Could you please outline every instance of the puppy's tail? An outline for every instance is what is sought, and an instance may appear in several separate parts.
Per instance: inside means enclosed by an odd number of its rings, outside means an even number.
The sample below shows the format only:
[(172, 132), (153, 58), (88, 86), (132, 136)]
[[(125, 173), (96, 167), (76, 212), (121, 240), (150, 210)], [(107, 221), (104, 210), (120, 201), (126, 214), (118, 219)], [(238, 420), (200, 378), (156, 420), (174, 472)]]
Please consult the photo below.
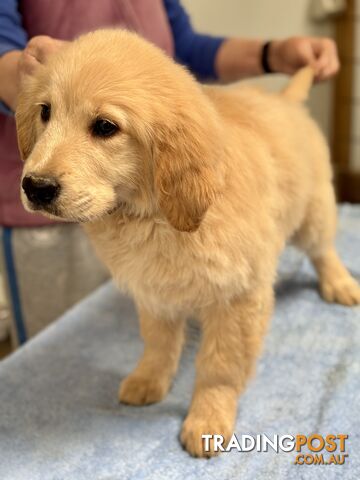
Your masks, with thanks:
[(302, 102), (306, 101), (308, 98), (310, 90), (314, 80), (314, 72), (313, 67), (307, 66), (302, 68), (291, 78), (290, 82), (281, 93), (286, 97), (293, 101)]

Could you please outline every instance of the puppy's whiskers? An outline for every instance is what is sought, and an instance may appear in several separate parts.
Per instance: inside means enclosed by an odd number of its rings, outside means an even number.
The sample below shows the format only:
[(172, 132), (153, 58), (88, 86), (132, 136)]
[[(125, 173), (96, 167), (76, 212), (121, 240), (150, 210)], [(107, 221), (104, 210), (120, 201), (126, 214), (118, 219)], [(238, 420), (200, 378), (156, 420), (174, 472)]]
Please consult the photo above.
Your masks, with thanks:
[(85, 196), (81, 198), (75, 203), (74, 208), (79, 210), (82, 211), (89, 207), (92, 203), (92, 198), (89, 197), (89, 196)]

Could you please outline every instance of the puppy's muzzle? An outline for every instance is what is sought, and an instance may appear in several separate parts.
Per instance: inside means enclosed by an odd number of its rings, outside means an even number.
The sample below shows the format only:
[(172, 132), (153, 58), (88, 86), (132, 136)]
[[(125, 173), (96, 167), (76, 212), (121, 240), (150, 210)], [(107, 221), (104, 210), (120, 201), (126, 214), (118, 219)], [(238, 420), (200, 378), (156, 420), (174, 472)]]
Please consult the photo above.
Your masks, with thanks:
[(60, 185), (54, 178), (50, 177), (41, 177), (34, 175), (28, 175), (23, 178), (22, 187), (29, 201), (34, 205), (38, 207), (45, 207), (50, 205), (59, 195), (61, 189)]

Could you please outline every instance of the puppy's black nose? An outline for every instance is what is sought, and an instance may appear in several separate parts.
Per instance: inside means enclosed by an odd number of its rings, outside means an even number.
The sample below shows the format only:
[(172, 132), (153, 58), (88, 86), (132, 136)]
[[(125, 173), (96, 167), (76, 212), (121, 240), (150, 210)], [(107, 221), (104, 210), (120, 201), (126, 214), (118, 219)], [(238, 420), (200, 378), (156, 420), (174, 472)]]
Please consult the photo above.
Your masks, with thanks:
[(22, 187), (29, 201), (36, 205), (41, 206), (49, 205), (52, 202), (57, 198), (60, 192), (60, 185), (54, 178), (48, 177), (40, 177), (33, 175), (29, 175), (24, 177), (22, 183)]

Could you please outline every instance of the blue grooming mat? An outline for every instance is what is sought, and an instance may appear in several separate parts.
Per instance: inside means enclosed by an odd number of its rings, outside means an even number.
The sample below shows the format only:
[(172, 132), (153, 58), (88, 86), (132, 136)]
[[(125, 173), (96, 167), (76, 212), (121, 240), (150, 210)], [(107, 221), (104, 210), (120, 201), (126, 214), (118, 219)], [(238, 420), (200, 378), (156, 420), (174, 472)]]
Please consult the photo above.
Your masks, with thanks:
[[(195, 327), (189, 326), (188, 336), (179, 371), (170, 394), (162, 403), (144, 407), (134, 407), (117, 404), (118, 383), (133, 369), (142, 350), (135, 310), (131, 301), (120, 294), (111, 283), (107, 283), (0, 364), (0, 480), (53, 480), (200, 479), (265, 479), (360, 479), (360, 307), (348, 308), (324, 303), (318, 295), (315, 275), (306, 258), (298, 256), (296, 262), (285, 257), (280, 268), (291, 273), (277, 285), (277, 305), (256, 375), (240, 400), (235, 431), (237, 435), (278, 434), (347, 434), (346, 452), (349, 456), (343, 465), (294, 465), (296, 452), (230, 452), (209, 460), (191, 458), (181, 447), (178, 439), (182, 421), (189, 407), (194, 379), (194, 359), (199, 336)], [(360, 207), (342, 206), (339, 211), (338, 249), (345, 263), (356, 277), (360, 279)]]

